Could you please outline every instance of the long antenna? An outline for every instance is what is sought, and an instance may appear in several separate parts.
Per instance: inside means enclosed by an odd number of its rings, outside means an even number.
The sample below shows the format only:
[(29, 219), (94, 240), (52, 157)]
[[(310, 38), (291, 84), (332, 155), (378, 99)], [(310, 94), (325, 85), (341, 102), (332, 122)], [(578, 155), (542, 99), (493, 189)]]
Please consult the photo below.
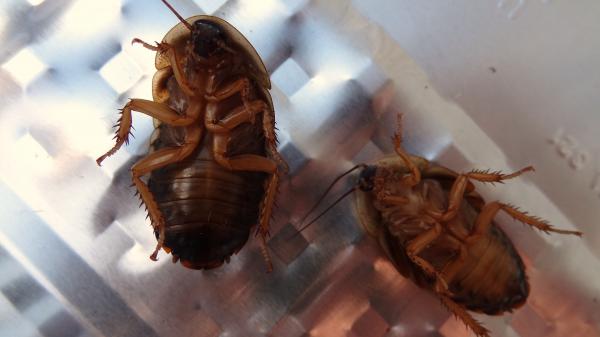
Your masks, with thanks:
[(368, 166), (365, 164), (358, 164), (349, 170), (345, 172), (339, 176), (331, 183), (327, 189), (318, 200), (315, 204), (305, 215), (300, 221), (300, 223), (303, 223), (308, 217), (317, 207), (320, 203), (326, 196), (337, 182), (345, 176), (349, 174), (358, 168), (365, 168)]
[(193, 28), (177, 11), (165, 0), (161, 0), (175, 15), (191, 32), (193, 29)]
[(346, 192), (333, 203), (322, 212), (315, 218), (301, 228), (294, 236), (298, 234), (307, 228), (315, 222), (323, 215), (329, 211), (332, 208), (346, 197), (356, 190), (356, 187), (353, 187), (353, 188)]

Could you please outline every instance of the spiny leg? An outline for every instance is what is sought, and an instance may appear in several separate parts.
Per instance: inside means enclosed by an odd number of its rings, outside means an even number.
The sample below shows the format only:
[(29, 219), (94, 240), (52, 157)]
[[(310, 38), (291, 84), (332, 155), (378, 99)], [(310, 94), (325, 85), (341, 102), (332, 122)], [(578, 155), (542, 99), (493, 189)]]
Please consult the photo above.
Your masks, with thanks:
[[(207, 128), (215, 133), (213, 147), (215, 160), (224, 167), (231, 170), (254, 171), (269, 173), (270, 176), (265, 185), (265, 196), (262, 201), (260, 209), (258, 230), (261, 235), (261, 249), (267, 263), (269, 272), (272, 270), (272, 263), (266, 245), (266, 238), (268, 235), (269, 223), (279, 179), (278, 170), (278, 161), (258, 155), (248, 154), (239, 155), (232, 157), (226, 156), (229, 137), (229, 132), (240, 124), (248, 122), (254, 123), (256, 113), (263, 112), (263, 128), (265, 133), (266, 143), (268, 149), (270, 153), (278, 153), (275, 147), (273, 124), (264, 123), (265, 117), (270, 111), (264, 102), (257, 100), (238, 108), (230, 113), (227, 117), (220, 120), (216, 120), (216, 115), (212, 113), (207, 114), (205, 123)], [(238, 82), (237, 91), (243, 84), (242, 82)]]
[(253, 123), (257, 114), (265, 110), (267, 105), (261, 100), (255, 100), (244, 106), (237, 107), (225, 117), (220, 119), (218, 117), (218, 110), (209, 108), (205, 116), (205, 125), (208, 130), (214, 133), (227, 133), (229, 132), (241, 124), (249, 122)]
[(249, 79), (245, 78), (241, 78), (227, 84), (213, 93), (206, 94), (205, 97), (208, 101), (215, 102), (221, 101), (239, 92), (240, 93), (245, 106), (247, 106), (248, 97), (250, 89), (250, 83)]
[[(281, 157), (276, 148), (274, 126), (272, 113), (267, 104), (260, 100), (256, 100), (237, 108), (224, 118), (217, 120), (216, 111), (208, 111), (205, 122), (207, 129), (219, 135), (215, 137), (215, 156), (218, 161), (222, 161), (222, 165), (230, 169), (244, 170), (240, 165), (247, 165), (243, 160), (247, 160), (248, 156), (253, 162), (250, 169), (245, 170), (256, 171), (260, 171), (270, 173), (274, 172), (273, 165), (276, 167), (283, 162), (285, 171), (287, 171), (287, 164)], [(270, 154), (274, 157), (273, 160), (260, 156), (253, 155), (240, 155), (226, 160), (225, 156), (227, 144), (227, 138), (223, 134), (227, 133), (239, 125), (247, 122), (254, 123), (256, 114), (263, 111), (263, 130), (265, 134), (266, 144)], [(278, 178), (277, 174), (273, 174), (267, 183), (264, 210), (261, 219), (261, 232), (266, 233), (269, 225), (265, 225), (264, 217), (269, 218), (270, 216), (275, 193), (278, 182)], [(238, 161), (235, 168), (230, 166), (232, 160)]]
[(534, 216), (530, 216), (525, 212), (520, 211), (516, 207), (498, 202), (497, 201), (486, 204), (481, 211), (476, 220), (473, 230), (473, 234), (467, 240), (474, 240), (474, 237), (482, 235), (486, 235), (490, 228), (494, 218), (499, 211), (502, 210), (509, 214), (513, 218), (523, 223), (531, 226), (546, 233), (552, 232), (562, 234), (567, 234), (579, 236), (583, 234), (578, 231), (556, 229), (544, 220)]
[[(265, 185), (265, 196), (261, 204), (258, 230), (261, 235), (262, 252), (268, 265), (268, 270), (272, 271), (272, 263), (266, 245), (266, 238), (268, 234), (269, 222), (279, 179), (278, 172), (278, 163), (282, 166), (287, 173), (288, 166), (277, 151), (276, 146), (274, 127), (274, 116), (269, 106), (262, 100), (249, 101), (249, 95), (251, 86), (248, 78), (241, 78), (227, 84), (215, 92), (204, 96), (209, 102), (218, 102), (239, 93), (243, 104), (231, 112), (224, 118), (218, 118), (217, 110), (209, 110), (205, 117), (205, 124), (207, 129), (215, 133), (213, 147), (215, 160), (224, 167), (231, 170), (254, 171), (269, 173), (270, 176)], [(271, 158), (250, 154), (238, 155), (231, 158), (226, 155), (230, 131), (244, 123), (255, 123), (256, 115), (261, 112), (266, 146)]]
[(404, 205), (409, 203), (410, 202), (408, 198), (400, 196), (395, 196), (387, 194), (383, 191), (381, 194), (377, 196), (377, 199), (386, 204), (391, 205)]
[(186, 135), (186, 142), (182, 147), (164, 148), (156, 151), (136, 163), (132, 168), (133, 181), (138, 191), (143, 202), (147, 208), (153, 228), (159, 233), (158, 243), (154, 251), (149, 258), (156, 261), (158, 252), (162, 247), (165, 235), (164, 234), (165, 226), (163, 218), (157, 203), (148, 187), (140, 178), (144, 175), (169, 164), (183, 160), (195, 149), (199, 141), (201, 132), (201, 128), (196, 128), (192, 134)]
[(276, 162), (268, 158), (257, 155), (250, 154), (246, 154), (228, 157), (225, 154), (228, 137), (228, 133), (214, 134), (214, 157), (217, 162), (224, 167), (230, 170), (250, 171), (270, 173), (270, 176), (266, 184), (265, 195), (261, 204), (258, 228), (261, 235), (261, 251), (267, 263), (268, 272), (272, 271), (272, 264), (266, 244), (266, 238), (268, 234), (269, 222), (278, 180), (278, 171)]
[(265, 106), (265, 108), (263, 111), (263, 128), (265, 135), (268, 150), (273, 159), (275, 160), (282, 169), (283, 173), (286, 174), (289, 172), (289, 167), (287, 163), (280, 154), (277, 149), (277, 145), (275, 129), (275, 120), (274, 113), (269, 106)]
[(142, 45), (144, 48), (157, 52), (160, 50), (159, 46), (161, 45), (157, 42), (155, 42), (156, 46), (154, 46), (138, 38), (134, 38), (131, 42), (132, 45), (137, 43)]
[(489, 337), (489, 331), (484, 327), (467, 312), (464, 306), (460, 305), (447, 296), (443, 294), (438, 294), (443, 305), (452, 313), (458, 318), (464, 322), (478, 337)]
[(395, 149), (395, 151), (402, 160), (411, 173), (402, 179), (403, 184), (409, 187), (415, 186), (420, 182), (421, 178), (421, 173), (417, 166), (413, 163), (408, 154), (403, 148), (401, 144), (402, 142), (402, 114), (398, 114), (397, 119), (397, 129), (395, 134), (393, 138)]
[[(442, 268), (441, 275), (441, 280), (445, 280), (446, 284), (451, 284), (457, 274), (463, 267), (466, 260), (467, 254), (467, 247), (465, 243), (459, 242), (459, 255), (449, 262)], [(434, 290), (439, 293), (445, 292), (447, 287), (444, 283), (436, 281), (436, 284)]]
[(177, 82), (184, 93), (188, 96), (192, 97), (196, 96), (196, 89), (189, 83), (185, 77), (182, 67), (181, 60), (174, 47), (167, 43), (163, 42), (156, 42), (156, 47), (138, 38), (134, 38), (132, 41), (132, 44), (139, 43), (144, 47), (148, 49), (156, 52), (166, 56), (172, 69)]
[(432, 242), (439, 237), (442, 232), (442, 226), (436, 221), (431, 228), (415, 237), (410, 241), (408, 243), (406, 247), (406, 252), (409, 258), (418, 266), (429, 275), (436, 278), (436, 284), (440, 285), (445, 293), (448, 288), (448, 284), (443, 278), (440, 272), (436, 270), (432, 264), (426, 260), (417, 255)]
[[(240, 78), (232, 82), (228, 83), (214, 92), (211, 92), (205, 95), (205, 98), (210, 102), (218, 102), (239, 93), (244, 107), (250, 111), (250, 103), (249, 98), (251, 86), (249, 78)], [(211, 77), (208, 87), (212, 87), (213, 83), (215, 77)], [(249, 120), (253, 125), (254, 121), (254, 116)]]
[(266, 243), (266, 238), (269, 234), (270, 221), (279, 179), (278, 169), (271, 174), (270, 177), (266, 183), (265, 195), (261, 203), (257, 232), (261, 234), (261, 243), (264, 257), (267, 264), (268, 272), (271, 272), (273, 268), (270, 256), (269, 255)]
[[(166, 149), (162, 149), (155, 152), (136, 163), (132, 168), (133, 181), (143, 202), (147, 205), (152, 224), (159, 232), (159, 244), (156, 251), (152, 254), (151, 258), (155, 259), (156, 255), (164, 240), (164, 229), (163, 220), (157, 205), (151, 193), (146, 185), (141, 181), (140, 177), (156, 169), (185, 158), (197, 145), (201, 136), (202, 128), (197, 127), (195, 128), (187, 128), (187, 132), (185, 138), (185, 143), (182, 147)], [(135, 110), (146, 114), (168, 124), (175, 126), (187, 126), (194, 122), (198, 117), (201, 110), (201, 106), (197, 104), (191, 104), (186, 111), (186, 115), (181, 115), (165, 104), (139, 99), (133, 99), (123, 108), (118, 131), (116, 136), (117, 141), (114, 147), (97, 160), (98, 166), (107, 157), (115, 153), (123, 143), (127, 142), (127, 137), (131, 128), (131, 110)]]
[[(563, 234), (570, 234), (579, 236), (583, 234), (577, 231), (573, 231), (556, 229), (540, 218), (530, 216), (512, 206), (496, 202), (492, 202), (484, 206), (478, 216), (473, 227), (472, 233), (466, 238), (464, 243), (460, 243), (459, 250), (459, 256), (450, 262), (443, 268), (441, 273), (442, 279), (450, 284), (454, 278), (464, 265), (465, 260), (467, 253), (467, 246), (475, 242), (488, 233), (494, 218), (499, 211), (503, 210), (513, 217), (513, 218), (547, 233), (552, 232)], [(444, 290), (443, 285), (436, 284), (436, 290)]]
[[(266, 246), (265, 239), (268, 235), (271, 216), (279, 182), (279, 173), (277, 169), (276, 171), (272, 173), (270, 178), (266, 183), (266, 193), (262, 203), (259, 219), (259, 229), (265, 249), (265, 259), (270, 260)], [(274, 114), (270, 107), (265, 104), (262, 117), (263, 127), (267, 149), (270, 156), (275, 162), (277, 166), (282, 167), (282, 169), (285, 174), (289, 171), (289, 167), (278, 151), (276, 144), (275, 123)], [(270, 267), (271, 262), (268, 262)]]
[[(402, 114), (398, 114), (398, 117), (396, 125), (396, 132), (392, 138), (394, 142), (394, 149), (400, 158), (409, 170), (410, 174), (402, 178), (402, 183), (409, 188), (416, 186), (421, 180), (421, 173), (418, 167), (413, 162), (408, 154), (402, 146)], [(389, 205), (404, 205), (409, 202), (408, 198), (401, 196), (395, 196), (386, 191), (385, 187), (386, 183), (385, 179), (376, 177), (375, 179), (374, 190), (377, 200)]]
[(196, 112), (189, 109), (186, 115), (179, 115), (175, 110), (171, 109), (168, 105), (147, 100), (139, 99), (131, 99), (121, 110), (121, 116), (116, 125), (118, 129), (115, 136), (116, 145), (96, 160), (97, 164), (101, 165), (102, 161), (115, 153), (123, 144), (128, 142), (128, 138), (131, 133), (132, 121), (131, 111), (133, 110), (144, 113), (165, 123), (176, 126), (183, 126), (191, 124), (195, 119)]
[(447, 210), (443, 213), (438, 211), (428, 210), (427, 213), (438, 221), (445, 222), (455, 217), (459, 209), (464, 196), (465, 190), (469, 183), (469, 179), (478, 180), (476, 181), (493, 183), (497, 182), (501, 183), (505, 180), (514, 178), (526, 172), (535, 170), (530, 166), (529, 166), (510, 174), (503, 174), (500, 172), (494, 172), (474, 170), (470, 172), (461, 174), (455, 180), (449, 193), (449, 201)]

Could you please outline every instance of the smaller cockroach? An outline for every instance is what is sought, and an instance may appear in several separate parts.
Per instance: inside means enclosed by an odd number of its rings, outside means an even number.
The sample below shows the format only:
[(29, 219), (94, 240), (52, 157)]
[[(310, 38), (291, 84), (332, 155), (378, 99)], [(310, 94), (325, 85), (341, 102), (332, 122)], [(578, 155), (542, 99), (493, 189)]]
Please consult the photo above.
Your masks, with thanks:
[(356, 192), (356, 209), (359, 220), (369, 235), (377, 239), (380, 245), (400, 273), (421, 287), (431, 290), (451, 312), (464, 322), (478, 336), (488, 336), (489, 331), (473, 318), (467, 310), (493, 315), (513, 310), (524, 304), (529, 294), (529, 286), (523, 262), (509, 238), (493, 220), (496, 214), (502, 210), (517, 220), (547, 233), (551, 232), (581, 236), (581, 232), (556, 229), (540, 218), (528, 215), (514, 206), (496, 201), (488, 203), (476, 192), (471, 180), (490, 183), (502, 182), (534, 169), (527, 167), (511, 174), (477, 170), (460, 174), (442, 166), (434, 164), (423, 158), (407, 154), (401, 145), (401, 125), (399, 116), (398, 129), (393, 139), (396, 155), (383, 158), (370, 165), (360, 164), (337, 178), (325, 193), (323, 198), (335, 183), (345, 175), (360, 169), (358, 183), (323, 212), (318, 218), (347, 195)]

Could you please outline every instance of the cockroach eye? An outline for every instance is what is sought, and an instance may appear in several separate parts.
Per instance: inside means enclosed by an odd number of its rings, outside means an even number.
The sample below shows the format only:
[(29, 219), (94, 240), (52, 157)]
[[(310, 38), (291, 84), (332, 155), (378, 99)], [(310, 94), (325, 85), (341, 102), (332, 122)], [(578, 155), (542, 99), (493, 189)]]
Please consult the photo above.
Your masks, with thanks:
[(371, 165), (362, 170), (359, 177), (359, 182), (358, 184), (360, 189), (364, 191), (369, 191), (373, 190), (374, 186), (374, 179), (376, 172), (377, 167), (372, 165)]
[(206, 58), (213, 54), (219, 49), (219, 41), (224, 40), (224, 34), (220, 27), (211, 22), (202, 20), (194, 21), (191, 41), (193, 44), (193, 51), (199, 56)]

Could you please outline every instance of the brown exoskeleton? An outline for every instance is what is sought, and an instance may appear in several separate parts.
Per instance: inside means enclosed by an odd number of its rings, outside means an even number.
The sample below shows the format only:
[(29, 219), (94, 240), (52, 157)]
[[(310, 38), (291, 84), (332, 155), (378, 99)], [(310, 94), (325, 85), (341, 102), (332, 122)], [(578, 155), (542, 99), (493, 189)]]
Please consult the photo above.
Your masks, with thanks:
[[(173, 254), (173, 262), (180, 260), (185, 267), (196, 269), (205, 269), (217, 267), (242, 248), (249, 236), (251, 227), (257, 224), (264, 256), (271, 271), (271, 264), (265, 243), (280, 171), (287, 171), (287, 166), (276, 149), (275, 119), (272, 101), (269, 93), (270, 85), (269, 75), (258, 54), (241, 33), (224, 20), (211, 16), (199, 15), (184, 20), (166, 1), (162, 0), (181, 21), (167, 33), (161, 42), (154, 46), (137, 39), (132, 40), (157, 53), (155, 63), (157, 71), (153, 79), (153, 101), (132, 98), (124, 107), (118, 125), (115, 146), (97, 160), (98, 165), (107, 157), (115, 153), (128, 139), (132, 123), (131, 110), (141, 112), (154, 118), (156, 130), (152, 136), (150, 154), (132, 166), (133, 183), (147, 209), (158, 243), (150, 258), (156, 260), (160, 248)], [(147, 185), (140, 177), (150, 174)]]
[(526, 171), (534, 171), (530, 166), (509, 175), (498, 172), (476, 171), (460, 174), (422, 158), (407, 154), (401, 145), (400, 116), (394, 142), (396, 155), (384, 158), (370, 165), (360, 164), (345, 174), (361, 168), (358, 184), (335, 202), (356, 191), (356, 207), (359, 220), (369, 235), (375, 238), (401, 274), (422, 287), (431, 290), (449, 310), (464, 322), (477, 336), (488, 336), (488, 331), (469, 314), (467, 310), (493, 315), (514, 309), (524, 304), (529, 293), (529, 286), (523, 262), (508, 237), (493, 220), (496, 214), (502, 210), (517, 220), (547, 233), (551, 232), (581, 236), (581, 232), (556, 229), (543, 220), (529, 215), (508, 204), (497, 201), (486, 203), (476, 191), (471, 181), (494, 183), (517, 177)]
[(441, 166), (433, 164), (422, 158), (407, 154), (401, 146), (401, 125), (393, 139), (397, 157), (388, 157), (364, 168), (360, 175), (357, 194), (357, 210), (361, 223), (369, 234), (377, 239), (400, 273), (411, 279), (418, 285), (432, 290), (449, 310), (458, 317), (479, 336), (488, 336), (488, 331), (470, 316), (466, 309), (493, 315), (517, 308), (525, 302), (529, 292), (529, 287), (523, 262), (507, 236), (493, 220), (496, 214), (502, 210), (517, 220), (545, 232), (580, 235), (577, 231), (555, 229), (545, 221), (527, 214), (510, 205), (496, 201), (488, 203), (476, 192), (471, 180), (492, 183), (514, 178), (528, 171), (534, 171), (530, 166), (509, 175), (498, 172), (476, 171), (460, 174)]

